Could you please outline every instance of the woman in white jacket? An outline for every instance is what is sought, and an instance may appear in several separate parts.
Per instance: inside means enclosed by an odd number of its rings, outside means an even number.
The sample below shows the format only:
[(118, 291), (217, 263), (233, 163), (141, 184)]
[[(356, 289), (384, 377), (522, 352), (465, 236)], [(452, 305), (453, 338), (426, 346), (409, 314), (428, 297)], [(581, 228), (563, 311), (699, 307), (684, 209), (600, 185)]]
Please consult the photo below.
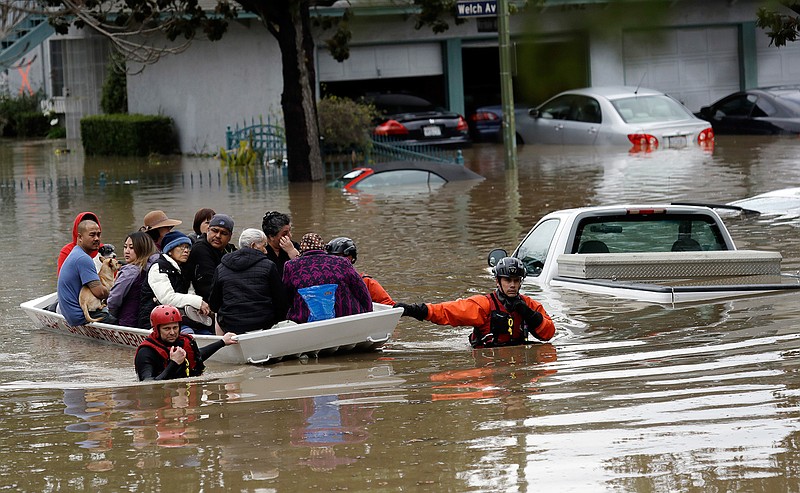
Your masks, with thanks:
[(188, 259), (192, 242), (186, 235), (178, 231), (171, 231), (164, 236), (162, 243), (164, 247), (159, 259), (150, 266), (145, 283), (142, 286), (142, 298), (138, 321), (138, 327), (146, 329), (150, 327), (150, 313), (156, 305), (171, 305), (177, 307), (189, 316), (185, 317), (183, 323), (198, 333), (213, 333), (213, 323), (207, 326), (200, 322), (196, 322), (191, 319), (193, 307), (200, 315), (208, 317), (210, 311), (209, 306), (200, 296), (195, 293), (190, 281), (185, 278), (181, 271), (181, 267)]

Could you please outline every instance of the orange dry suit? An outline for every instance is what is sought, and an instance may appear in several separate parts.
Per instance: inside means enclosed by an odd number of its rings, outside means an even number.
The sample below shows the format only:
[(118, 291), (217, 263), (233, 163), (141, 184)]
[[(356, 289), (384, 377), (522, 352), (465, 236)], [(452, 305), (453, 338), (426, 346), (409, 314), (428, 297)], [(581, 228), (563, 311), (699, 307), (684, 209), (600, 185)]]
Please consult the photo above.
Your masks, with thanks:
[[(523, 344), (528, 333), (540, 340), (547, 341), (555, 335), (555, 325), (541, 304), (526, 295), (520, 295), (511, 300), (495, 292), (485, 295), (479, 295), (453, 301), (427, 305), (427, 320), (440, 325), (463, 326), (473, 326), (474, 330), (470, 336), (470, 343), (475, 348), (493, 347)], [(510, 313), (506, 305), (512, 302), (523, 302), (529, 309), (517, 309)]]
[(373, 302), (393, 306), (395, 303), (391, 297), (377, 280), (366, 274), (361, 271), (360, 275), (367, 287), (371, 298)]

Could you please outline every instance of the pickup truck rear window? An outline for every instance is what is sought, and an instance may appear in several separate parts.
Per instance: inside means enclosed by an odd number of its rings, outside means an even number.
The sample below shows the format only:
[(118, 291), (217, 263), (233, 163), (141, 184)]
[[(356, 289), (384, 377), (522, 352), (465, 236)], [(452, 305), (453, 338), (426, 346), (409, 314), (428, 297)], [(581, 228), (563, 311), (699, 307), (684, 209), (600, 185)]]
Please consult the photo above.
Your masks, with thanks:
[(688, 214), (684, 215), (672, 214), (654, 214), (652, 215), (634, 215), (591, 217), (581, 220), (578, 224), (571, 253), (618, 253), (728, 250), (718, 226), (712, 217)]

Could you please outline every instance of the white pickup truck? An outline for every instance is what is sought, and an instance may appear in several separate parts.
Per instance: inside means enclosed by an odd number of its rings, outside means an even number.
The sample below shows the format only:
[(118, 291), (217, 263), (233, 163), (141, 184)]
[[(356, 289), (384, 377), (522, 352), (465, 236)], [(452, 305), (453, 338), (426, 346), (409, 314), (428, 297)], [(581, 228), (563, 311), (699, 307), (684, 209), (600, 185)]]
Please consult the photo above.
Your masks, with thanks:
[[(553, 287), (664, 304), (673, 304), (742, 296), (785, 290), (800, 290), (800, 277), (781, 273), (781, 253), (768, 251), (738, 250), (719, 215), (708, 207), (689, 205), (621, 205), (577, 208), (552, 212), (543, 217), (528, 233), (512, 254), (523, 261), (528, 271), (526, 282), (533, 282), (544, 288)], [(490, 266), (507, 254), (503, 249), (495, 249), (489, 255)]]

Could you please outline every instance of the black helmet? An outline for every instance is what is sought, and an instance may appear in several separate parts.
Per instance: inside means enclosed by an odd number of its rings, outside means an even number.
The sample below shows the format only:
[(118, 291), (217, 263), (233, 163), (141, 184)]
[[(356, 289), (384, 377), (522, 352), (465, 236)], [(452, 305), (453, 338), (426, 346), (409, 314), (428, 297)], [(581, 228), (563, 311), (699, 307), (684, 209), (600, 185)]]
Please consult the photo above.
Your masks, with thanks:
[(520, 259), (513, 257), (506, 257), (501, 259), (500, 259), (494, 267), (494, 274), (496, 278), (504, 277), (508, 278), (511, 277), (519, 277), (523, 279), (525, 278), (527, 273), (524, 264)]
[(326, 246), (325, 249), (328, 254), (350, 256), (353, 263), (357, 260), (357, 248), (353, 240), (347, 237), (338, 237), (329, 241)]

